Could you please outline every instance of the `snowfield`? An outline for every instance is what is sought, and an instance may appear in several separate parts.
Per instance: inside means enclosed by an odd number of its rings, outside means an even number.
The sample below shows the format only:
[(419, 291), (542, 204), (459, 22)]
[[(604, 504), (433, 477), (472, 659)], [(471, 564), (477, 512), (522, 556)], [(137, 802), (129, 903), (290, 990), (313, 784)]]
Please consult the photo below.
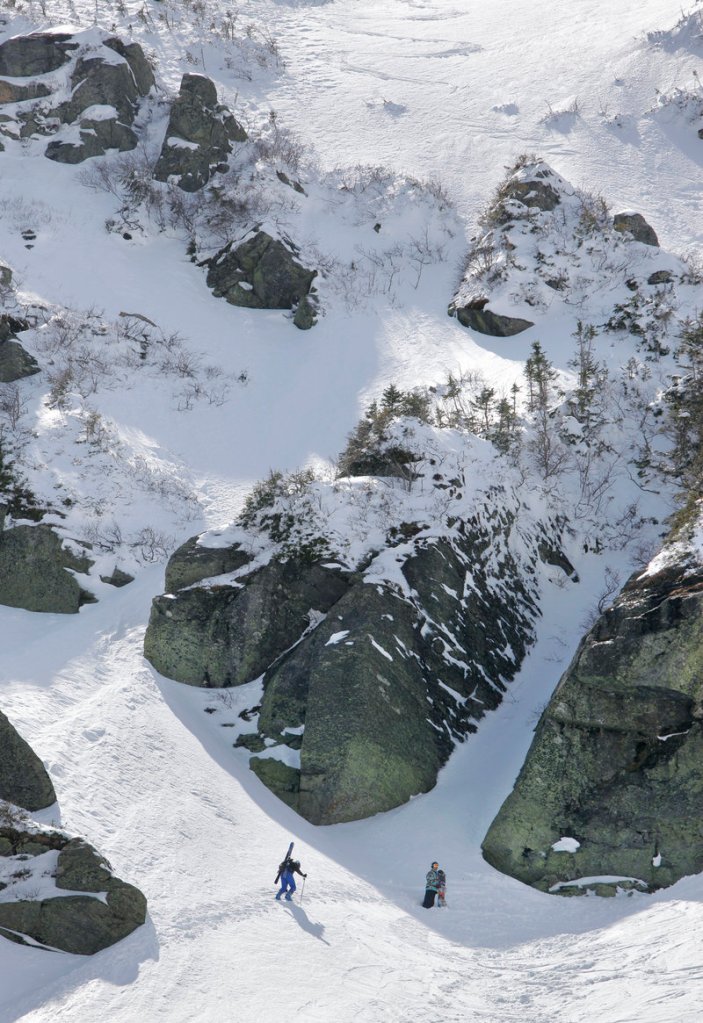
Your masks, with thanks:
[[(309, 197), (297, 205), (283, 184), (269, 220), (290, 231), (309, 259), (328, 257), (318, 325), (303, 333), (281, 312), (237, 309), (210, 294), (203, 269), (190, 262), (183, 233), (143, 221), (129, 239), (104, 224), (115, 216), (116, 199), (86, 182), (86, 164), (72, 168), (43, 159), (44, 141), (7, 142), (0, 156), (0, 258), (13, 268), (17, 306), (55, 314), (52, 322), (19, 336), (46, 371), (23, 382), (23, 465), (32, 486), (66, 503), (66, 535), (92, 538), (100, 554), (90, 582), (99, 600), (71, 617), (0, 608), (0, 707), (46, 764), (58, 794), (57, 806), (34, 816), (87, 838), (149, 900), (148, 922), (119, 944), (88, 959), (0, 942), (0, 1023), (221, 1023), (329, 1023), (518, 1023), (698, 1023), (703, 993), (703, 878), (694, 876), (651, 896), (555, 898), (493, 871), (481, 858), (480, 842), (521, 767), (539, 716), (611, 580), (623, 581), (655, 551), (674, 497), (667, 491), (641, 494), (648, 523), (634, 547), (587, 553), (574, 541), (578, 585), (553, 574), (545, 588), (537, 641), (503, 703), (452, 756), (435, 789), (386, 814), (354, 823), (316, 829), (279, 802), (248, 769), (245, 751), (232, 749), (239, 694), (191, 688), (160, 677), (141, 655), (151, 599), (163, 591), (164, 557), (192, 534), (227, 529), (252, 484), (273, 469), (329, 468), (368, 404), (387, 387), (437, 386), (450, 374), (477, 372), (503, 395), (521, 378), (532, 342), (538, 338), (566, 381), (575, 319), (589, 320), (589, 295), (570, 313), (540, 313), (536, 328), (510, 339), (471, 332), (446, 315), (477, 220), (508, 166), (522, 153), (537, 153), (568, 181), (647, 217), (665, 251), (703, 258), (702, 108), (703, 6), (670, 0), (474, 5), (444, 0), (309, 0), (249, 0), (233, 11), (231, 35), (209, 29), (227, 14), (214, 0), (25, 3), (0, 2), (0, 38), (59, 25), (86, 32), (94, 24), (139, 42), (155, 59), (158, 88), (176, 91), (184, 71), (203, 71), (253, 132), (271, 130), (270, 111), (309, 148), (300, 170)], [(47, 374), (62, 358), (55, 333), (74, 324), (90, 346), (110, 352), (101, 380), (49, 407)], [(291, 840), (308, 880), (291, 905), (274, 902), (276, 868)], [(447, 910), (421, 908), (425, 872), (435, 859), (448, 873)], [(624, 364), (633, 349), (603, 333), (600, 354), (613, 366)], [(151, 320), (149, 359), (135, 357), (134, 314)], [(97, 582), (117, 561), (137, 578), (121, 590)], [(151, 140), (166, 129), (166, 108), (156, 103), (146, 129)], [(613, 508), (630, 500), (625, 481), (617, 483)], [(383, 165), (372, 181), (358, 165)], [(703, 309), (700, 284), (690, 307)]]

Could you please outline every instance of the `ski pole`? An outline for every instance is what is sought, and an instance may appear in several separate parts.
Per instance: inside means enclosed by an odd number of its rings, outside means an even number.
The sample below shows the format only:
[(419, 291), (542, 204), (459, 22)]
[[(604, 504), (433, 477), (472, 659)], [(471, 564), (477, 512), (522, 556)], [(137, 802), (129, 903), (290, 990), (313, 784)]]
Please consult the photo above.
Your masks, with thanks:
[(301, 889), (301, 893), (300, 904), (302, 905), (305, 883), (306, 879), (304, 876), (303, 883)]

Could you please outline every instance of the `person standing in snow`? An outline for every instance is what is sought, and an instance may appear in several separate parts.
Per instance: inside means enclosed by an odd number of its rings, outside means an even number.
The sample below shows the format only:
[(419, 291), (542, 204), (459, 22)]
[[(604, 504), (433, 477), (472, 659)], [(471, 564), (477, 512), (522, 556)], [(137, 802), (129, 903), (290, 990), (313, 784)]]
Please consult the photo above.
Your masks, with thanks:
[(299, 861), (287, 857), (279, 866), (277, 875), (274, 883), (278, 884), (280, 879), (281, 887), (275, 897), (279, 901), (284, 894), (286, 901), (291, 901), (293, 893), (297, 890), (293, 875), (297, 873), (304, 878), (308, 876), (301, 871)]
[(432, 908), (435, 902), (435, 898), (439, 890), (439, 863), (435, 861), (431, 863), (431, 867), (426, 876), (426, 887), (424, 899), (422, 904), (424, 908)]

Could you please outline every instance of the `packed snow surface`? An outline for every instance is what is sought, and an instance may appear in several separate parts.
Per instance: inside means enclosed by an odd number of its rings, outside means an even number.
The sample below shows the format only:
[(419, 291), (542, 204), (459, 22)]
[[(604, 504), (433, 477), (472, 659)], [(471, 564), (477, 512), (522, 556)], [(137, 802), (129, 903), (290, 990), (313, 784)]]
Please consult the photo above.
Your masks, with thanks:
[[(88, 959), (0, 942), (0, 1021), (148, 1023), (280, 1023), (437, 1023), (472, 1020), (488, 1023), (693, 1023), (700, 1019), (703, 984), (703, 882), (696, 876), (654, 895), (560, 898), (540, 893), (492, 870), (480, 857), (480, 842), (523, 762), (536, 722), (602, 593), (606, 565), (624, 580), (633, 567), (629, 551), (581, 557), (578, 585), (554, 585), (545, 595), (538, 640), (502, 705), (450, 759), (433, 791), (396, 810), (362, 822), (315, 829), (281, 804), (253, 775), (227, 724), (256, 699), (256, 680), (238, 694), (197, 690), (159, 677), (141, 656), (151, 597), (163, 591), (163, 553), (196, 532), (226, 530), (250, 485), (270, 470), (329, 464), (368, 403), (392, 382), (401, 387), (436, 384), (448, 373), (475, 371), (507, 393), (538, 336), (561, 373), (567, 373), (566, 320), (509, 340), (473, 334), (445, 315), (479, 211), (518, 154), (537, 152), (566, 179), (606, 197), (616, 211), (635, 208), (655, 227), (663, 247), (677, 253), (702, 250), (702, 143), (692, 122), (703, 46), (699, 5), (683, 13), (678, 0), (463, 4), (448, 0), (309, 0), (250, 0), (237, 9), (232, 52), (206, 32), (211, 5), (147, 3), (31, 2), (0, 6), (3, 37), (60, 24), (85, 32), (94, 21), (154, 51), (158, 80), (174, 91), (184, 71), (205, 71), (236, 112), (259, 124), (270, 108), (313, 149), (321, 175), (349, 165), (384, 164), (389, 174), (441, 181), (458, 211), (443, 223), (401, 189), (394, 208), (369, 208), (313, 185), (304, 246), (347, 256), (381, 238), (412, 250), (412, 238), (430, 237), (446, 256), (396, 282), (387, 267), (361, 290), (321, 289), (325, 314), (312, 332), (299, 332), (278, 312), (236, 310), (211, 295), (176, 234), (154, 229), (126, 239), (103, 228), (115, 207), (111, 196), (89, 189), (78, 171), (44, 159), (35, 143), (9, 144), (0, 156), (0, 255), (12, 268), (24, 302), (94, 312), (97, 336), (130, 312), (158, 323), (160, 345), (178, 331), (193, 373), (128, 370), (100, 395), (100, 420), (41, 403), (42, 379), (26, 381), (28, 408), (37, 420), (31, 443), (32, 481), (52, 479), (100, 540), (116, 522), (134, 558), (135, 582), (120, 590), (94, 584), (99, 601), (74, 616), (37, 615), (0, 606), (0, 707), (47, 764), (59, 803), (37, 818), (86, 837), (149, 901), (148, 923), (118, 945)], [(308, 879), (292, 905), (273, 902), (275, 871), (291, 839)], [(446, 910), (421, 908), (425, 871), (435, 859), (448, 875)], [(668, 502), (651, 497), (651, 510), (665, 515)], [(115, 366), (126, 339), (114, 333)]]

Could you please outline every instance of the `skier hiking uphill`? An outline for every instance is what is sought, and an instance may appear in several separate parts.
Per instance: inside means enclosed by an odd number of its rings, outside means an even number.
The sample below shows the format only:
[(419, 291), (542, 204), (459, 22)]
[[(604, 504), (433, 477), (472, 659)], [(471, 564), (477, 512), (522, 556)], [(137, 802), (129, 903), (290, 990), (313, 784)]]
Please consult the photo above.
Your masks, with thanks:
[(296, 873), (305, 878), (308, 876), (300, 870), (300, 862), (287, 855), (284, 860), (279, 866), (277, 875), (274, 883), (278, 884), (280, 879), (281, 886), (275, 897), (279, 901), (284, 894), (286, 901), (292, 901), (292, 895), (296, 890), (296, 885), (293, 875)]
[[(424, 899), (422, 904), (424, 908), (433, 908), (436, 896), (441, 889), (440, 880), (443, 879), (443, 883), (446, 884), (446, 878), (443, 871), (440, 871), (438, 862), (433, 861), (431, 867), (426, 876), (426, 887)], [(443, 896), (440, 896), (440, 905), (442, 904)]]

